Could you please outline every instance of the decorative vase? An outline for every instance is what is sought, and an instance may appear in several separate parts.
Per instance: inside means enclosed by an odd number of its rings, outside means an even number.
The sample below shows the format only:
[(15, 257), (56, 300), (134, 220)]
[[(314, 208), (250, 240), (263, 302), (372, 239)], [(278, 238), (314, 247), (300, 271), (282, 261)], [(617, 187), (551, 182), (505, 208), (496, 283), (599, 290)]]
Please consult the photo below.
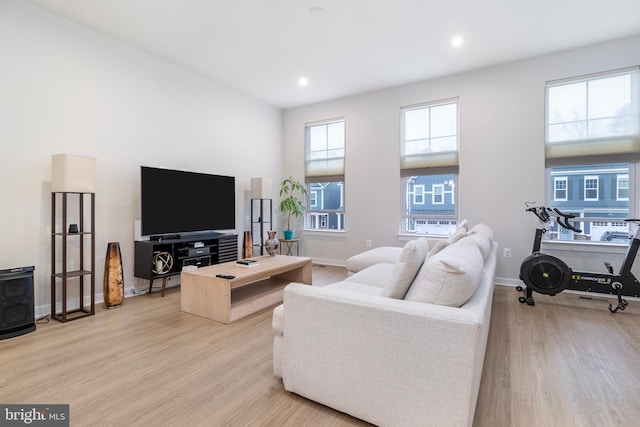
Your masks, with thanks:
[(275, 237), (276, 233), (276, 231), (267, 231), (268, 237), (264, 244), (265, 249), (269, 256), (275, 256), (279, 246), (279, 240)]
[(124, 280), (120, 247), (118, 242), (109, 242), (107, 247), (104, 272), (103, 295), (104, 303), (107, 308), (113, 308), (122, 305), (124, 300)]
[(285, 241), (286, 240), (291, 240), (293, 239), (294, 231), (292, 230), (284, 230), (283, 232)]
[(253, 256), (252, 239), (251, 232), (249, 231), (245, 231), (244, 233), (243, 248), (243, 258), (245, 259), (254, 257)]

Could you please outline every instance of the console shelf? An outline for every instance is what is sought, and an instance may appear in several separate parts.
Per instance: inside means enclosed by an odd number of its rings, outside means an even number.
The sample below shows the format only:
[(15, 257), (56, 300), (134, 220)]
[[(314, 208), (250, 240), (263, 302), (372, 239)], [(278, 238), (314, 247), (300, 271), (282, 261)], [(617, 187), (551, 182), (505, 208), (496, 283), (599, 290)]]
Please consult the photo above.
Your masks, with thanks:
[[(146, 241), (135, 241), (134, 268), (134, 277), (149, 280), (149, 294), (152, 289), (154, 280), (162, 279), (162, 296), (164, 296), (167, 278), (180, 274), (184, 266), (194, 265), (200, 267), (238, 260), (238, 234), (199, 234), (174, 239)], [(163, 260), (161, 266), (154, 263), (158, 259)], [(163, 262), (170, 260), (170, 264)], [(157, 267), (164, 267), (159, 271)]]

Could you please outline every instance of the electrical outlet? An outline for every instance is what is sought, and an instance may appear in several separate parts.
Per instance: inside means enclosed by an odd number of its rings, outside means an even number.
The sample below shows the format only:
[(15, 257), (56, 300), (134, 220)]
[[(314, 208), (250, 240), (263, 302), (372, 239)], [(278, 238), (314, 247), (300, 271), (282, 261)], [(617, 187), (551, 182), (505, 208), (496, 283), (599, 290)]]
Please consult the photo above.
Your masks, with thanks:
[(366, 239), (365, 244), (366, 247), (369, 248), (372, 246), (372, 242), (371, 239)]
[(512, 257), (511, 256), (511, 248), (504, 248), (503, 253), (503, 257), (508, 258)]

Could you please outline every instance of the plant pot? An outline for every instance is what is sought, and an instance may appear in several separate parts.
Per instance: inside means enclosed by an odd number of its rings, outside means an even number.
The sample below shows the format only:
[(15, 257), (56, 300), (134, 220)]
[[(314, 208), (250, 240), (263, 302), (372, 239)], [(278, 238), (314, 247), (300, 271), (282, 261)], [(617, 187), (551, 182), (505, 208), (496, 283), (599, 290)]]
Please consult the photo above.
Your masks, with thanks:
[(294, 231), (292, 230), (284, 230), (283, 232), (285, 241), (286, 240), (291, 240), (293, 239)]

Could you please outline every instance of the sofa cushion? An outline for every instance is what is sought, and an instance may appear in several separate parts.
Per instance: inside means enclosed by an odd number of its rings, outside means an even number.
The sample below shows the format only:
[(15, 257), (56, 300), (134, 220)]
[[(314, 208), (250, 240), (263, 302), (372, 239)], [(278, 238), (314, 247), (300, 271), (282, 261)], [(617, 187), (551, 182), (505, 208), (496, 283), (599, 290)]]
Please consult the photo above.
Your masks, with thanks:
[(380, 296), (401, 299), (403, 299), (418, 271), (423, 264), (427, 256), (429, 247), (428, 240), (422, 237), (415, 240), (409, 241), (404, 247), (399, 259), (395, 264), (391, 275)]
[(322, 287), (328, 289), (334, 289), (347, 292), (361, 294), (369, 295), (380, 296), (382, 289), (381, 287), (371, 286), (365, 284), (347, 281), (341, 281), (343, 282), (338, 282)]
[(403, 248), (399, 247), (378, 247), (350, 257), (347, 261), (347, 270), (351, 272), (358, 272), (377, 263), (394, 263), (398, 260)]
[(394, 267), (394, 263), (379, 263), (368, 267), (346, 278), (345, 281), (359, 283), (380, 288), (384, 288), (391, 278)]
[(484, 261), (478, 245), (474, 240), (465, 238), (447, 247), (436, 254), (427, 258), (410, 287), (405, 297), (406, 300), (416, 301), (449, 306), (460, 307), (473, 295), (481, 280)]
[(281, 304), (275, 308), (273, 313), (272, 322), (272, 329), (280, 334), (284, 333), (284, 306), (285, 305)]

